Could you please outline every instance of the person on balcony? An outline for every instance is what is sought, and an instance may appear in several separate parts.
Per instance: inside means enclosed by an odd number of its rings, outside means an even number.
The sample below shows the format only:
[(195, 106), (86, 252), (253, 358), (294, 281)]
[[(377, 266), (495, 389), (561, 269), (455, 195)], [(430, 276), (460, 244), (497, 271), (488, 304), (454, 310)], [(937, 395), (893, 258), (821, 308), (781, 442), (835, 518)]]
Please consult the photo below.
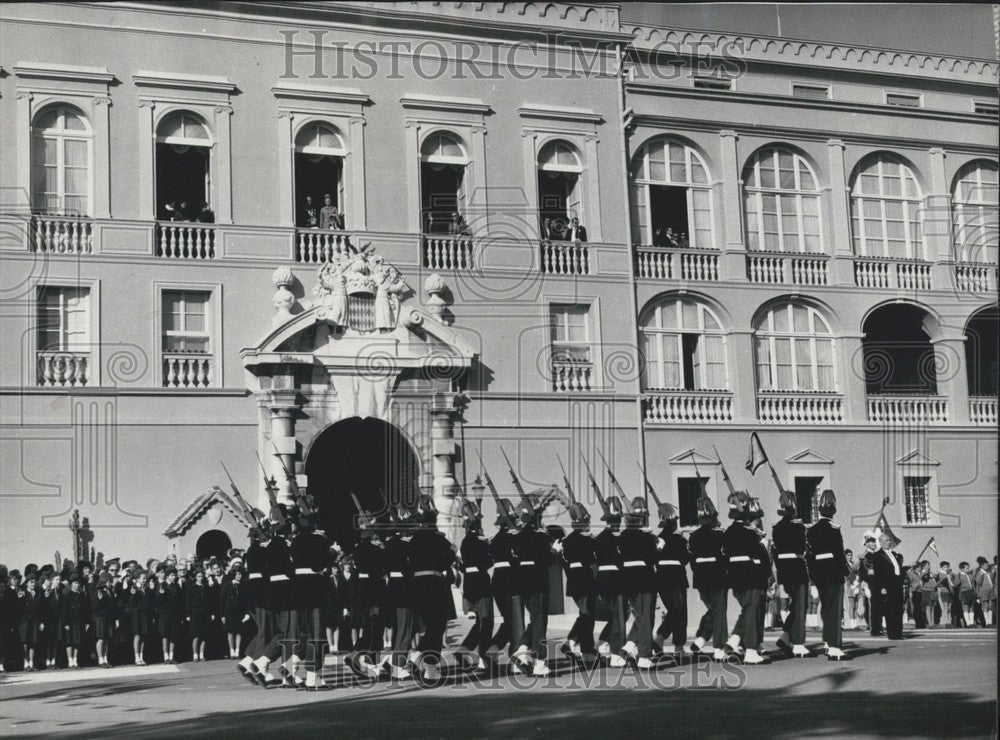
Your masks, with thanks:
[(457, 212), (453, 212), (451, 215), (451, 219), (448, 225), (448, 234), (454, 236), (467, 236), (471, 235), (469, 227), (463, 216)]
[(195, 220), (202, 223), (215, 223), (215, 218), (214, 213), (207, 202), (203, 202)]
[(320, 211), (320, 228), (332, 230), (342, 230), (344, 225), (343, 217), (333, 203), (331, 194), (324, 194), (324, 204)]
[(298, 220), (299, 226), (305, 228), (319, 228), (319, 212), (311, 196), (306, 196), (303, 204), (300, 209)]
[(672, 227), (668, 226), (665, 231), (663, 237), (664, 242), (662, 246), (669, 247), (676, 247), (680, 246), (678, 239), (678, 236)]
[(587, 231), (585, 227), (579, 224), (579, 218), (573, 218), (565, 232), (565, 240), (578, 243), (583, 242), (587, 242)]
[(677, 241), (677, 246), (681, 248), (689, 248), (690, 244), (687, 234), (684, 232), (682, 232), (679, 237)]

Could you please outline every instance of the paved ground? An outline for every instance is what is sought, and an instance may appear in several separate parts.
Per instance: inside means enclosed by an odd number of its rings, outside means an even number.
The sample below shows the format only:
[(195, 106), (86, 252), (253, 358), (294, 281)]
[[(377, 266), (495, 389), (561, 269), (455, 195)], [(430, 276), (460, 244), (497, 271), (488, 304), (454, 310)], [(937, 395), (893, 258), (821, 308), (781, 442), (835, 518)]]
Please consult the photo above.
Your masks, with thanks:
[[(562, 667), (546, 680), (517, 677), (450, 683), (435, 689), (421, 689), (412, 682), (351, 687), (345, 673), (340, 687), (319, 693), (251, 688), (228, 661), (184, 665), (10, 674), (0, 680), (0, 737), (43, 735), (158, 737), (277, 735), (292, 737), (320, 733), (352, 737), (621, 737), (633, 731), (648, 737), (655, 729), (671, 734), (690, 733), (699, 737), (824, 735), (829, 737), (900, 736), (996, 737), (997, 667), (997, 634), (986, 630), (908, 632), (906, 640), (895, 642), (847, 632), (847, 646), (854, 660), (838, 664), (822, 659), (779, 660), (770, 666), (746, 667), (705, 663), (641, 674), (628, 669), (606, 669), (591, 675), (589, 689), (584, 678)], [(332, 681), (341, 671), (330, 665), (327, 674)], [(766, 645), (772, 645), (775, 634), (769, 633)]]

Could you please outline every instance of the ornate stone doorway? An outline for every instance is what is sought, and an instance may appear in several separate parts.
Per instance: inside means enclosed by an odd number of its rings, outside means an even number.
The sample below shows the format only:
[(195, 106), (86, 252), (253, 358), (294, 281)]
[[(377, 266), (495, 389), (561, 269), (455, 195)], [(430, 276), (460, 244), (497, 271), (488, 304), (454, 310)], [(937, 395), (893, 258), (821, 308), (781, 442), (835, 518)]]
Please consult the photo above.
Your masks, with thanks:
[(327, 427), (314, 438), (306, 453), (305, 468), (309, 491), (317, 504), (319, 524), (341, 546), (349, 546), (354, 536), (355, 509), (350, 494), (355, 493), (362, 506), (383, 522), (388, 516), (387, 504), (401, 503), (411, 506), (416, 502), (419, 490), (420, 465), (417, 454), (401, 430), (392, 424), (373, 417), (363, 418), (356, 416), (338, 421)]

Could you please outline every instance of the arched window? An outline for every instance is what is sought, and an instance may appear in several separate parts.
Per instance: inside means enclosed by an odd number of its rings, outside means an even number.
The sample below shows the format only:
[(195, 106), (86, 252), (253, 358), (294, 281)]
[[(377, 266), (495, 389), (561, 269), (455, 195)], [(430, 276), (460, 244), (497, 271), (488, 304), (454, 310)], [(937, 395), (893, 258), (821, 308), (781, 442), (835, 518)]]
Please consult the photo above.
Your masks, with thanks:
[(295, 195), (299, 210), (297, 221), (300, 227), (315, 227), (329, 229), (344, 229), (343, 157), (347, 154), (342, 137), (336, 128), (324, 122), (310, 122), (299, 131), (295, 139)]
[(641, 326), (645, 364), (643, 380), (643, 389), (706, 390), (723, 390), (728, 387), (725, 357), (725, 339), (720, 321), (707, 306), (691, 299), (669, 298), (647, 310)]
[(707, 168), (701, 156), (693, 148), (660, 137), (644, 144), (635, 155), (630, 176), (630, 202), (632, 213), (633, 242), (642, 245), (710, 248), (715, 246), (713, 235), (712, 195)]
[(998, 209), (1000, 205), (1000, 195), (998, 191), (998, 165), (987, 161), (977, 161), (968, 164), (961, 169), (956, 178), (953, 193), (955, 240), (959, 261), (998, 264)]
[(836, 375), (834, 365), (835, 344), (829, 325), (821, 313), (813, 307), (794, 302), (789, 302), (769, 308), (756, 322), (754, 341), (758, 389), (762, 391), (790, 391), (811, 392), (836, 390)]
[(937, 357), (932, 343), (930, 313), (922, 307), (906, 303), (892, 303), (875, 308), (866, 318), (862, 326), (863, 367), (865, 372), (866, 388), (868, 395), (932, 395), (937, 393)]
[(966, 326), (965, 335), (966, 368), (970, 396), (996, 397), (1000, 388), (1000, 347), (997, 342), (1000, 335), (1000, 310), (996, 305), (982, 309), (972, 316)]
[(211, 185), (210, 181), (212, 142), (209, 130), (203, 120), (189, 112), (179, 111), (168, 115), (159, 123), (156, 133), (156, 196), (158, 217), (162, 220), (201, 221), (215, 221), (211, 209)]
[(465, 208), (465, 179), (468, 160), (465, 147), (457, 137), (447, 132), (435, 132), (427, 137), (421, 147), (421, 195), (426, 233), (449, 233), (453, 235), (468, 233), (464, 218)]
[(538, 195), (538, 205), (543, 237), (554, 239), (567, 238), (569, 226), (572, 219), (579, 219), (583, 226), (582, 199), (583, 160), (575, 146), (563, 140), (554, 140), (543, 146), (537, 157)]
[(44, 110), (35, 121), (32, 132), (33, 136), (32, 159), (33, 203), (35, 209), (43, 212), (88, 216), (91, 211), (91, 156), (92, 134), (87, 121), (78, 110), (69, 106), (59, 105)]
[(820, 195), (816, 177), (806, 160), (797, 153), (777, 148), (769, 148), (755, 153), (744, 169), (743, 177), (748, 249), (753, 250), (808, 253), (821, 253)]
[(851, 177), (851, 207), (854, 253), (859, 256), (923, 259), (924, 254), (921, 224), (922, 216), (922, 195), (915, 175), (907, 165), (897, 158), (887, 154), (879, 154), (862, 162)]

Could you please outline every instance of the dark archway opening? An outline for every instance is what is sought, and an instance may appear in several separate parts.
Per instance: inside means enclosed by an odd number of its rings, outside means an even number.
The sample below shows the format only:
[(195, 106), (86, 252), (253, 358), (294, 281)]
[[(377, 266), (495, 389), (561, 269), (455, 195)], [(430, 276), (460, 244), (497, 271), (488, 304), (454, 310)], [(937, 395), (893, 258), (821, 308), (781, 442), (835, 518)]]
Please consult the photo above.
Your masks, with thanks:
[(334, 541), (347, 549), (351, 548), (355, 540), (356, 511), (350, 494), (355, 493), (362, 506), (380, 521), (387, 521), (389, 504), (415, 505), (419, 492), (419, 460), (408, 440), (398, 428), (379, 419), (352, 417), (335, 423), (321, 432), (311, 445), (305, 465), (309, 491), (318, 507), (318, 523)]
[[(344, 208), (342, 193), (342, 158), (337, 156), (296, 153), (295, 158), (295, 195), (299, 213), (298, 222), (300, 227), (308, 227), (312, 226), (306, 213), (306, 197), (310, 197), (318, 219), (320, 210), (324, 205), (326, 194), (331, 197), (332, 205), (336, 207), (342, 219)], [(327, 228), (344, 228), (341, 223)], [(322, 225), (317, 221), (316, 226)]]
[(227, 559), (229, 550), (233, 547), (229, 536), (223, 530), (209, 530), (200, 536), (196, 543), (196, 557), (203, 558), (214, 557), (223, 561)]
[[(209, 203), (209, 176), (210, 148), (198, 146), (181, 146), (165, 143), (156, 143), (156, 185), (157, 217), (162, 220), (196, 220), (201, 212), (202, 206)], [(173, 205), (173, 212), (167, 209), (167, 205)]]
[(452, 213), (461, 213), (463, 183), (465, 171), (465, 166), (423, 162), (421, 166), (421, 192), (426, 234), (448, 234)]
[(913, 395), (936, 395), (937, 389), (934, 349), (924, 325), (928, 315), (918, 307), (906, 304), (893, 304), (877, 309), (865, 320), (863, 346), (867, 394), (872, 395), (894, 394)]
[(965, 345), (969, 390), (970, 396), (998, 396), (998, 380), (998, 359), (1000, 352), (998, 345), (998, 332), (1000, 332), (1000, 310), (995, 306), (980, 311), (971, 318), (966, 329), (966, 341)]

